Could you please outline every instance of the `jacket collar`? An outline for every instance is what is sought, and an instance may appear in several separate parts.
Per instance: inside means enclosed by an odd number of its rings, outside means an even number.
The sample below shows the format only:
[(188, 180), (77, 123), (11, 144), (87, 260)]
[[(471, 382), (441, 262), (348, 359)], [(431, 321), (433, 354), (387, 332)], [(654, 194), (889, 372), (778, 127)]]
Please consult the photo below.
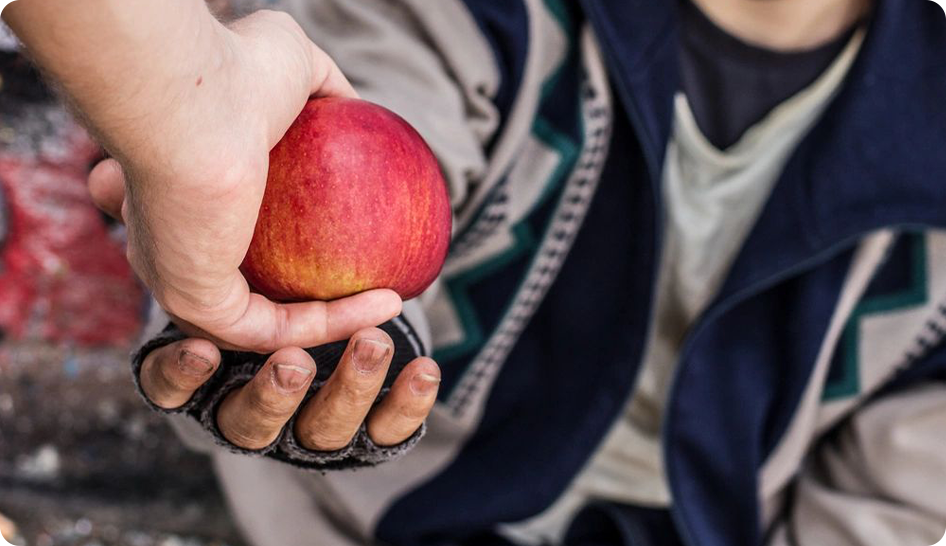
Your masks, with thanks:
[[(865, 43), (834, 103), (793, 155), (721, 292), (722, 298), (853, 241), (869, 231), (891, 226), (946, 227), (946, 68), (942, 60), (946, 50), (946, 21), (940, 8), (928, 0), (877, 0)], [(595, 29), (609, 63), (614, 84), (630, 116), (648, 160), (653, 181), (658, 184), (673, 120), (673, 96), (679, 87), (677, 18), (674, 0), (582, 0), (588, 18)]]

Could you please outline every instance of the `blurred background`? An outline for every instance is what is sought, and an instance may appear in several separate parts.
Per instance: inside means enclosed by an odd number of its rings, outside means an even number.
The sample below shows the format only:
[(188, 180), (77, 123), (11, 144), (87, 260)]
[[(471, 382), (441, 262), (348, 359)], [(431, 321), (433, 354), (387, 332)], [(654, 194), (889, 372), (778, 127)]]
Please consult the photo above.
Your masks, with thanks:
[[(85, 192), (85, 175), (102, 154), (17, 51), (15, 40), (0, 24), (0, 533), (18, 545), (43, 546), (187, 546), (241, 544), (214, 480), (209, 460), (185, 450), (162, 419), (149, 411), (133, 391), (127, 358), (140, 334), (148, 311), (148, 299), (124, 260), (123, 227), (98, 213)], [(211, 2), (220, 15), (231, 17), (254, 7), (246, 3)]]

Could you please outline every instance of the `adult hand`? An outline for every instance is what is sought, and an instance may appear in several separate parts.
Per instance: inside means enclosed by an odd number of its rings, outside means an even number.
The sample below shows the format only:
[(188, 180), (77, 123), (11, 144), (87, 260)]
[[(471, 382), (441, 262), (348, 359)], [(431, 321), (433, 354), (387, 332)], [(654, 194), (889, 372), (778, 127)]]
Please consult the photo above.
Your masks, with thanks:
[[(374, 406), (393, 356), (393, 343), (386, 333), (376, 328), (367, 328), (354, 335), (332, 376), (299, 412), (294, 432), (299, 443), (305, 448), (318, 451), (333, 451), (346, 446), (364, 422), (373, 442), (381, 446), (397, 445), (408, 439), (421, 425), (434, 405), (440, 381), (440, 370), (432, 359), (421, 357), (413, 360), (401, 371), (384, 400)], [(244, 449), (262, 449), (273, 442), (296, 411), (316, 374), (316, 364), (306, 352), (298, 348), (284, 348), (275, 352), (249, 383), (229, 394), (216, 413), (217, 426), (228, 441)], [(214, 344), (203, 339), (191, 338), (165, 346), (150, 353), (142, 364), (140, 380), (143, 391), (154, 404), (165, 409), (175, 409), (187, 403), (197, 389), (211, 377), (221, 361), (221, 353)]]
[(339, 301), (278, 304), (252, 292), (238, 269), (249, 245), (265, 187), (269, 151), (283, 135), (310, 96), (356, 96), (330, 57), (310, 42), (298, 25), (286, 14), (263, 10), (225, 27), (212, 17), (202, 0), (169, 0), (153, 3), (118, 0), (87, 0), (80, 3), (33, 0), (11, 4), (2, 14), (37, 61), (56, 80), (115, 159), (99, 164), (90, 175), (90, 189), (98, 205), (127, 222), (129, 239), (128, 256), (133, 267), (161, 305), (191, 334), (212, 338), (223, 346), (267, 353), (288, 346), (314, 346), (346, 338), (358, 329), (382, 323), (400, 313), (400, 299), (390, 290), (368, 292)]

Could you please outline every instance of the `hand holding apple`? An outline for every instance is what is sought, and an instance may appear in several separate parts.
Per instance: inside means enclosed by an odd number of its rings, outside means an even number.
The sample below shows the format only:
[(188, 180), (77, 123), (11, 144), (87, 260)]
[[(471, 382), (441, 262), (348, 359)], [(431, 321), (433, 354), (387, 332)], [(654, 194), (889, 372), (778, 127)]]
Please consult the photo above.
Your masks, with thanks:
[[(111, 3), (129, 17), (117, 17), (129, 25), (99, 24), (99, 18), (86, 18), (96, 32), (113, 37), (112, 44), (132, 41), (135, 47), (104, 46), (106, 39), (91, 41), (79, 26), (51, 40), (26, 40), (37, 47), (56, 46), (57, 51), (35, 57), (41, 59), (61, 59), (61, 48), (89, 70), (57, 70), (57, 66), (44, 66), (54, 77), (69, 76), (61, 84), (97, 131), (116, 160), (102, 161), (90, 174), (89, 187), (96, 204), (128, 224), (129, 260), (157, 300), (188, 333), (215, 341), (222, 347), (268, 353), (287, 346), (310, 347), (349, 338), (358, 330), (385, 322), (400, 312), (401, 300), (392, 290), (376, 290), (328, 303), (318, 301), (278, 304), (253, 291), (239, 269), (249, 247), (264, 194), (270, 153), (312, 96), (357, 96), (332, 60), (306, 37), (301, 28), (285, 13), (261, 11), (223, 27), (201, 3), (171, 1), (155, 3)], [(53, 9), (26, 2), (20, 12), (44, 9), (59, 20), (66, 5)], [(152, 31), (137, 32), (139, 23)], [(150, 32), (165, 26), (170, 32)], [(84, 4), (77, 11), (91, 13)]]

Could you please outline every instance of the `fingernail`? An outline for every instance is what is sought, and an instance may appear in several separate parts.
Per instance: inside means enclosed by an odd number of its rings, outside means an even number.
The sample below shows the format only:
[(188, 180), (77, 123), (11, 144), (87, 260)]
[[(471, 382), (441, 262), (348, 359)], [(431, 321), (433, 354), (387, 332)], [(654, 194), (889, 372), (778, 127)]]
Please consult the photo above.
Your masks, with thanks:
[(441, 381), (440, 377), (425, 373), (418, 373), (411, 379), (410, 386), (412, 391), (417, 395), (425, 396), (435, 391), (438, 387)]
[(364, 338), (356, 340), (353, 350), (352, 357), (355, 368), (362, 373), (373, 373), (381, 366), (391, 349), (388, 344), (380, 341)]
[(289, 393), (297, 392), (305, 386), (312, 374), (312, 370), (304, 367), (286, 364), (275, 364), (273, 368), (273, 375), (275, 384), (282, 390)]
[(211, 372), (213, 368), (212, 364), (208, 359), (186, 350), (181, 350), (178, 363), (180, 368), (183, 373), (194, 376), (205, 376)]

